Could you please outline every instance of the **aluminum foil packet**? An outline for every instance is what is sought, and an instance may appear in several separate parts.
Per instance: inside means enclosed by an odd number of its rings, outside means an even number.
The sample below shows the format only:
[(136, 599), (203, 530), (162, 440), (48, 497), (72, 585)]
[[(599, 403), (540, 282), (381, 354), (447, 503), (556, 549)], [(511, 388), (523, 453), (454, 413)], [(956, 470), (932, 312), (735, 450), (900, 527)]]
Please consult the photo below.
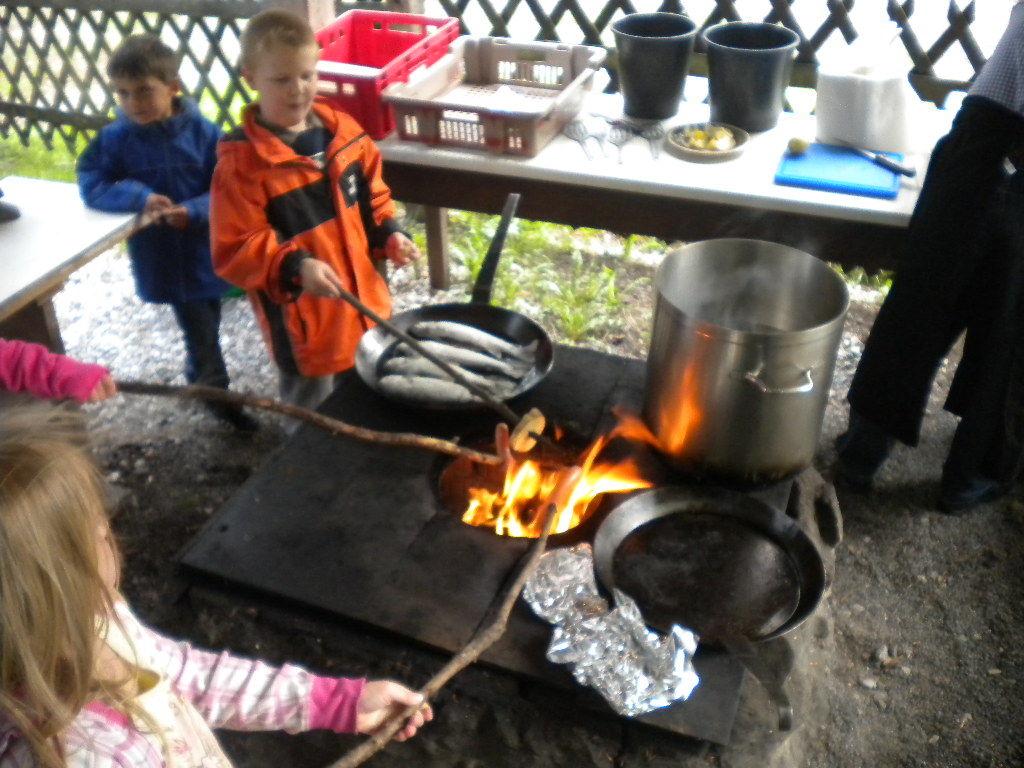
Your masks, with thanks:
[(524, 588), (523, 596), (536, 614), (556, 627), (546, 655), (550, 661), (569, 665), (578, 682), (596, 689), (620, 715), (636, 716), (688, 697), (700, 680), (692, 667), (692, 657), (698, 644), (693, 633), (675, 625), (667, 636), (653, 632), (645, 624), (639, 608), (631, 598), (616, 589), (613, 609), (599, 593), (595, 577), (592, 551), (589, 544), (584, 544), (548, 551), (542, 556), (537, 569)]

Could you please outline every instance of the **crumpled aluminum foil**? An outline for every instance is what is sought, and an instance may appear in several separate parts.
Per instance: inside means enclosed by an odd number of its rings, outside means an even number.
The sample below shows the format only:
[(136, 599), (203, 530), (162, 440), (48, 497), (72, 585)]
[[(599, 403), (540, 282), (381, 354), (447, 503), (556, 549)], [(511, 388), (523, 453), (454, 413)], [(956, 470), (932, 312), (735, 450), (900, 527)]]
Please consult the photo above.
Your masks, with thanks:
[(584, 543), (571, 547), (547, 551), (541, 558), (536, 571), (525, 585), (523, 595), (536, 614), (556, 626), (546, 656), (551, 662), (569, 664), (577, 682), (595, 688), (620, 715), (636, 716), (688, 697), (700, 681), (691, 664), (697, 645), (694, 633), (675, 625), (665, 637), (648, 629), (635, 602), (622, 592), (614, 591), (615, 609), (597, 591), (591, 546)]

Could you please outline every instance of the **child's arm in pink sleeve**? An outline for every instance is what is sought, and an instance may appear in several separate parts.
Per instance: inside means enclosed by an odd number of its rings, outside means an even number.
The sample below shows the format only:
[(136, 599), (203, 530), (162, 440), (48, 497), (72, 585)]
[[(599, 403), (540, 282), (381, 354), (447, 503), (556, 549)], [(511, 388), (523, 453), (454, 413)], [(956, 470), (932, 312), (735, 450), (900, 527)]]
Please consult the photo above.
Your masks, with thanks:
[(366, 684), (365, 679), (343, 679), (314, 676), (310, 698), (309, 728), (314, 729), (328, 729), (338, 733), (356, 733), (357, 704)]
[(79, 402), (88, 401), (97, 384), (109, 371), (100, 365), (82, 363), (62, 355), (51, 352), (41, 345), (18, 341), (0, 339), (0, 387), (13, 392), (26, 392), (40, 398), (53, 399), (73, 398)]
[(215, 654), (163, 636), (142, 624), (125, 608), (118, 612), (131, 640), (155, 649), (159, 669), (168, 676), (172, 686), (193, 704), (210, 726), (240, 730), (283, 730), (292, 733), (313, 729), (326, 728), (340, 732), (355, 732), (357, 703), (366, 681), (322, 678), (294, 665), (272, 666), (260, 661), (223, 653)]

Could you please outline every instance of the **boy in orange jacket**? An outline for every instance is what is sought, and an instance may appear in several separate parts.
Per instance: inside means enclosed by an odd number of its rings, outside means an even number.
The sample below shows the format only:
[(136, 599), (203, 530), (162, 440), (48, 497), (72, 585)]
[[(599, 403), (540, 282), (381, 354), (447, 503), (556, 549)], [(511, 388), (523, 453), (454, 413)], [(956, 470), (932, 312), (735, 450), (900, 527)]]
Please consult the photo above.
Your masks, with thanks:
[(211, 193), (211, 229), (214, 270), (227, 281), (247, 291), (279, 375), (281, 400), (313, 409), (334, 389), (336, 375), (352, 367), (359, 338), (373, 324), (339, 296), (343, 287), (385, 318), (390, 314), (390, 295), (373, 261), (386, 258), (399, 267), (420, 256), (418, 248), (395, 226), (395, 207), (381, 174), (382, 158), (375, 144), (352, 118), (316, 97), (318, 48), (313, 30), (304, 19), (287, 11), (268, 10), (252, 18), (241, 36), (241, 73), (260, 98), (243, 111), (242, 127), (221, 139)]

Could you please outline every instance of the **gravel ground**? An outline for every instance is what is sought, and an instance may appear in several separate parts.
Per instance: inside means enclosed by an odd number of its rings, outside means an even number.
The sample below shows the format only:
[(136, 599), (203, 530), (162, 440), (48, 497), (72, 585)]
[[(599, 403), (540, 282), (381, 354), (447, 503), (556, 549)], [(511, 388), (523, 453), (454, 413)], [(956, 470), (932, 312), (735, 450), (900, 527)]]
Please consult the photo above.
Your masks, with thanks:
[[(389, 748), (369, 764), (377, 766), (725, 766), (735, 768), (778, 766), (1005, 768), (1024, 765), (1022, 568), (1024, 508), (1018, 494), (961, 518), (935, 512), (939, 467), (955, 423), (940, 407), (951, 366), (944, 367), (919, 449), (898, 448), (878, 478), (877, 491), (863, 496), (840, 492), (846, 537), (836, 552), (836, 581), (813, 626), (804, 678), (793, 693), (802, 725), (784, 742), (766, 730), (756, 712), (741, 715), (734, 747), (701, 752), (688, 742), (593, 716), (548, 692), (479, 667), (465, 671), (437, 699), (437, 719), (419, 740)], [(328, 636), (251, 605), (231, 602), (219, 607), (183, 599), (173, 571), (173, 556), (284, 438), (279, 418), (259, 412), (263, 428), (254, 436), (237, 435), (194, 406), (168, 399), (125, 396), (87, 408), (98, 453), (112, 482), (126, 491), (115, 524), (126, 549), (125, 591), (144, 617), (169, 633), (277, 661), (293, 659), (326, 673), (386, 675), (421, 684), (444, 658), (352, 627)], [(118, 378), (183, 384), (181, 343), (170, 310), (136, 300), (124, 255), (112, 251), (77, 273), (57, 298), (57, 310), (69, 355), (106, 363)], [(229, 751), (244, 766), (325, 765), (354, 744), (352, 738), (318, 734), (297, 736), (225, 735)], [(245, 300), (225, 301), (222, 337), (234, 389), (274, 396), (275, 378)], [(817, 462), (824, 474), (834, 457), (831, 445), (847, 418), (843, 399), (876, 309), (868, 296), (856, 296), (848, 317)], [(621, 354), (644, 357), (651, 305), (640, 291), (628, 301), (623, 331), (594, 344)], [(398, 308), (445, 300), (464, 301), (461, 289), (440, 296), (411, 274), (393, 281)]]

